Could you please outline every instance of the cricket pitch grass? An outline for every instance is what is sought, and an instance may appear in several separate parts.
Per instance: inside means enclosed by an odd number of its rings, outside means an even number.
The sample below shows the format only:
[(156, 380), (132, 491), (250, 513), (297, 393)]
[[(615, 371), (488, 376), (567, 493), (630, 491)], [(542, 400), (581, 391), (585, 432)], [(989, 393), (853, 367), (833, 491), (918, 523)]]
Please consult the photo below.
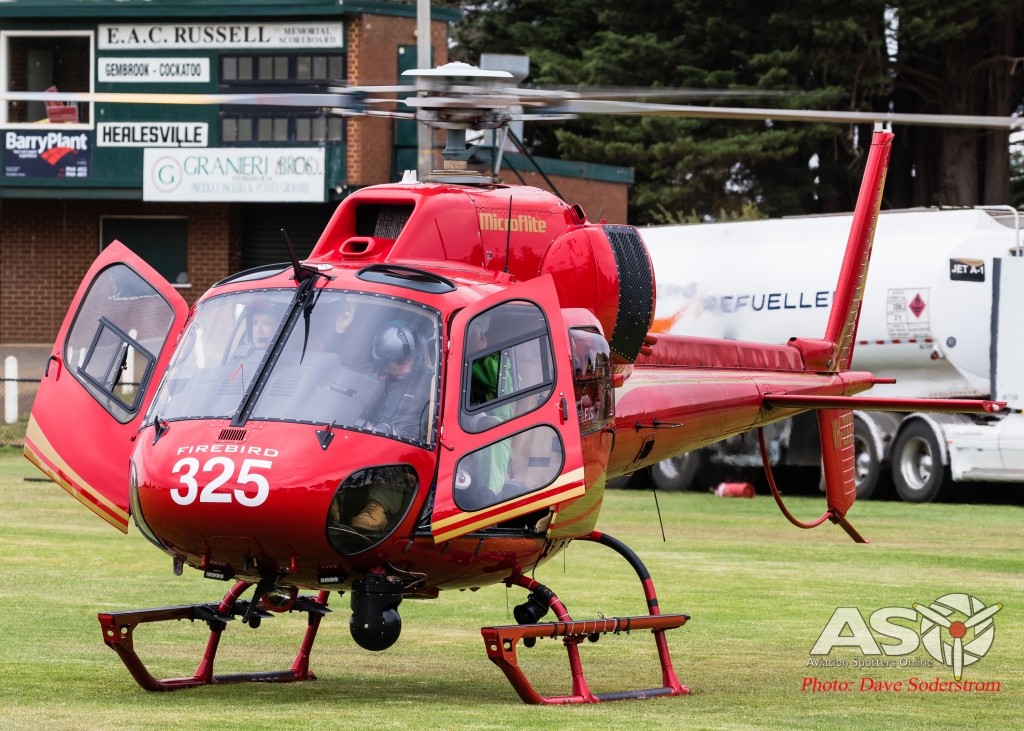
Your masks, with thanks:
[[(54, 484), (23, 480), (41, 476), (15, 449), (0, 450), (0, 729), (435, 729), (792, 729), (909, 729), (1022, 728), (1024, 722), (1024, 509), (1014, 506), (858, 503), (849, 516), (871, 545), (854, 545), (836, 525), (803, 532), (787, 524), (770, 498), (722, 499), (699, 493), (660, 495), (667, 542), (663, 542), (650, 492), (608, 492), (598, 528), (628, 543), (646, 563), (654, 578), (663, 612), (691, 614), (691, 623), (668, 634), (677, 674), (692, 696), (581, 707), (532, 707), (522, 704), (499, 670), (487, 660), (479, 627), (508, 623), (505, 586), (442, 594), (439, 600), (402, 603), (403, 635), (394, 647), (377, 655), (357, 648), (348, 633), (348, 598), (333, 594), (310, 661), (318, 681), (293, 684), (244, 684), (161, 693), (144, 693), (101, 639), (97, 612), (219, 600), (229, 585), (204, 579), (195, 569), (175, 578), (169, 558), (148, 544), (134, 528), (125, 537), (98, 519)], [(807, 668), (810, 650), (837, 607), (859, 607), (866, 622), (876, 608), (931, 602), (948, 593), (970, 593), (986, 604), (1000, 602), (993, 646), (983, 658), (963, 671), (967, 681), (999, 681), (999, 693), (907, 692), (908, 679), (952, 681), (952, 668), (939, 664), (902, 668)], [(625, 561), (603, 546), (576, 542), (560, 555), (536, 571), (536, 577), (557, 592), (575, 619), (645, 614), (639, 582)], [(580, 649), (591, 688), (597, 692), (657, 687), (661, 680), (652, 636), (639, 631), (584, 644)], [(217, 659), (218, 673), (288, 668), (305, 629), (305, 614), (287, 614), (264, 621), (258, 630), (230, 622)], [(145, 625), (135, 632), (136, 649), (157, 677), (192, 675), (208, 634), (204, 623)], [(569, 692), (566, 654), (559, 641), (540, 640), (534, 649), (519, 648), (520, 662), (542, 694)], [(851, 682), (848, 692), (802, 692), (805, 677)], [(823, 509), (824, 499), (792, 498), (790, 507), (799, 517), (816, 517)], [(905, 684), (901, 692), (860, 692), (863, 677)], [(831, 658), (867, 660), (857, 649), (837, 648)], [(508, 591), (509, 607), (525, 600), (523, 589)], [(907, 659), (930, 659), (923, 645)]]

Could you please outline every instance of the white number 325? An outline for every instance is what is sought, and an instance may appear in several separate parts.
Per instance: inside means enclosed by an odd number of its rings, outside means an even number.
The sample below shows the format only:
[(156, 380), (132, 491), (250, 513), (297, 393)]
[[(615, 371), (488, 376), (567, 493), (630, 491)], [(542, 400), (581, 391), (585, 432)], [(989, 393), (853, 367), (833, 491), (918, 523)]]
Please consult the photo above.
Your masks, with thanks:
[[(209, 459), (202, 468), (203, 472), (221, 471), (200, 492), (196, 477), (200, 469), (199, 460), (193, 457), (182, 458), (173, 466), (172, 475), (184, 471), (179, 480), (184, 487), (175, 487), (170, 490), (171, 497), (178, 505), (188, 505), (195, 502), (197, 495), (200, 503), (232, 503), (232, 492), (219, 492), (218, 489), (230, 480), (234, 472), (234, 461), (230, 458), (221, 456)], [(233, 488), (233, 499), (247, 507), (255, 507), (264, 503), (269, 495), (269, 484), (266, 476), (250, 471), (258, 469), (270, 469), (273, 463), (268, 460), (245, 459), (237, 478), (237, 485), (255, 484), (256, 494), (250, 497), (242, 487)]]

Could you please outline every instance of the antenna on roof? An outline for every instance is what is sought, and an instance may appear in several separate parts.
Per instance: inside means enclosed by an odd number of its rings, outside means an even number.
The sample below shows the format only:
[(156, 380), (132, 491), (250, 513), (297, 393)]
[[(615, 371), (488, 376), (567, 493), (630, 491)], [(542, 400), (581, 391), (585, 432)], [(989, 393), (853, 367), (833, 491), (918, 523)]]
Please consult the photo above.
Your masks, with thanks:
[(510, 194), (508, 219), (507, 223), (506, 250), (504, 273), (508, 274), (509, 268), (509, 262), (510, 240), (511, 231), (512, 211), (512, 197)]
[(296, 283), (299, 284), (309, 277), (314, 276), (314, 272), (303, 267), (300, 263), (294, 248), (285, 229), (282, 228), (281, 230), (288, 251), (295, 276)]

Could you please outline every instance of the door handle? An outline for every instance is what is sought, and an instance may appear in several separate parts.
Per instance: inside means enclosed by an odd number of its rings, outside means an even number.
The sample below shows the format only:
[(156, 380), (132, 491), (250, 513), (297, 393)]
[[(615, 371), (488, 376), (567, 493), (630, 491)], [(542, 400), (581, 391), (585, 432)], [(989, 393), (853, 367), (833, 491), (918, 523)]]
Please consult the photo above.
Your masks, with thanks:
[(59, 380), (60, 375), (62, 366), (62, 362), (59, 357), (55, 355), (51, 355), (48, 359), (44, 371), (44, 377), (48, 377), (49, 373), (49, 369), (51, 361), (57, 361), (57, 372), (55, 380)]

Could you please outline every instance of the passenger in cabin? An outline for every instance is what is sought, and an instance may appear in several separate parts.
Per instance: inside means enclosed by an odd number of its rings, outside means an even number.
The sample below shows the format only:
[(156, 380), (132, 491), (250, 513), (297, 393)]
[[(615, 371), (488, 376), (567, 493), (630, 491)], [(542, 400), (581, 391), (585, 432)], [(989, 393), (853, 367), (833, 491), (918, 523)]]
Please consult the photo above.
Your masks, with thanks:
[(231, 356), (229, 362), (234, 363), (240, 362), (259, 361), (269, 346), (276, 332), (283, 314), (283, 309), (280, 305), (262, 300), (257, 300), (247, 305), (243, 313), (243, 317), (246, 323), (245, 332)]
[(324, 352), (332, 352), (337, 354), (343, 367), (352, 370), (357, 370), (366, 363), (364, 348), (360, 348), (354, 339), (351, 326), (354, 320), (357, 309), (354, 300), (343, 297), (329, 304), (332, 311), (329, 321), (333, 322), (333, 327), (328, 326), (329, 330), (321, 348)]
[[(512, 455), (511, 440), (503, 440), (478, 453), (473, 482), (467, 489), (466, 500), (468, 510), (496, 503), (508, 476), (508, 469)], [(499, 350), (474, 359), (471, 366), (470, 406), (482, 405), (501, 398), (514, 391), (514, 375), (509, 357)], [(487, 349), (490, 320), (489, 315), (482, 315), (473, 319), (468, 328), (465, 349), (466, 354), (479, 353)], [(488, 410), (479, 417), (500, 423), (506, 422), (514, 416), (512, 403), (507, 403)], [(487, 460), (487, 464), (480, 464), (479, 460)]]

